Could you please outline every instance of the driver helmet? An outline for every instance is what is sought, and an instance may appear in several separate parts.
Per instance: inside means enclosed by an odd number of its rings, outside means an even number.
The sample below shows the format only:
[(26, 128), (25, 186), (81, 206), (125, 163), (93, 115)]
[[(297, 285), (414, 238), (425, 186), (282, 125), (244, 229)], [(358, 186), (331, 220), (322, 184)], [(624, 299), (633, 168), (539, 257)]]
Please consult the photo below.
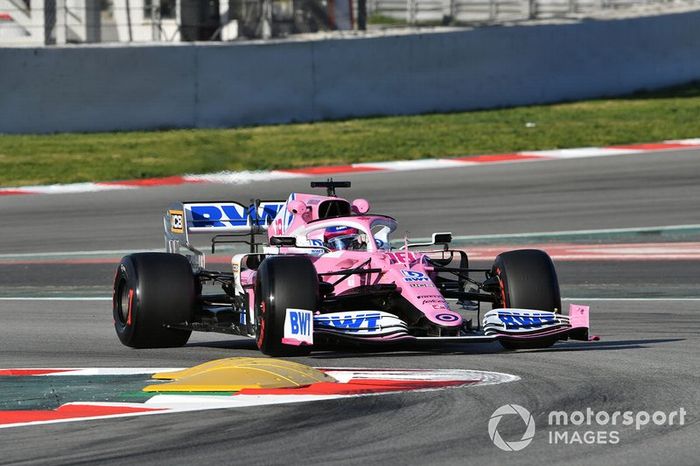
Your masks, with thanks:
[(324, 233), (324, 243), (330, 250), (361, 250), (366, 249), (366, 243), (365, 236), (356, 228), (344, 226), (340, 226), (338, 227), (328, 227)]

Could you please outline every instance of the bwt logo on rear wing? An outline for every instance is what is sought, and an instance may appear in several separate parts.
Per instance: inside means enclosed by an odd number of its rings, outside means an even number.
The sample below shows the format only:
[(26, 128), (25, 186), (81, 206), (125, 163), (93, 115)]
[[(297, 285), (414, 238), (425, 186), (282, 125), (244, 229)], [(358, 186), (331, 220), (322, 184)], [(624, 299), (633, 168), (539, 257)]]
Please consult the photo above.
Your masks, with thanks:
[(188, 233), (237, 233), (246, 234), (258, 230), (265, 230), (284, 206), (286, 201), (260, 201), (256, 210), (255, 204), (246, 206), (236, 202), (184, 202), (171, 205), (166, 212), (164, 220), (165, 235), (167, 239), (183, 239), (187, 242)]

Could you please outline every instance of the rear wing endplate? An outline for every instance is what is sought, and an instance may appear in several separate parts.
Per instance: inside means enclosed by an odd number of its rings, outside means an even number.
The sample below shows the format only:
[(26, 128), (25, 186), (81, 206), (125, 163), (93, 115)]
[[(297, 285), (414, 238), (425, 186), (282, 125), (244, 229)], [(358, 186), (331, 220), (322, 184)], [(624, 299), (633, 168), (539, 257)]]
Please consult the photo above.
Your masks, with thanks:
[(193, 252), (198, 259), (192, 266), (204, 267), (204, 254), (192, 246), (190, 239), (190, 234), (205, 234), (216, 235), (226, 233), (235, 233), (243, 235), (261, 233), (265, 231), (284, 206), (286, 201), (258, 201), (245, 205), (237, 202), (229, 201), (199, 202), (178, 202), (170, 205), (166, 210), (163, 221), (166, 250), (172, 253), (179, 253), (181, 246)]

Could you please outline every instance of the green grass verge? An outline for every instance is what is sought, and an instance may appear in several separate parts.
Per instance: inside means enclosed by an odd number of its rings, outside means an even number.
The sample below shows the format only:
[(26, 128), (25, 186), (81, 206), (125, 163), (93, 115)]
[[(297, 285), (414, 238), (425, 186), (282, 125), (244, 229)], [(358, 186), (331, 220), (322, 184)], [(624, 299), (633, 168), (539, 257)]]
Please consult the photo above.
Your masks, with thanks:
[(495, 110), (399, 117), (381, 117), (317, 123), (249, 127), (236, 129), (39, 135), (0, 135), (0, 185), (5, 186), (128, 179), (233, 170), (273, 169), (375, 161), (457, 156), (532, 150), (647, 142), (678, 138), (700, 137), (700, 83), (660, 92), (634, 95), (623, 98)]

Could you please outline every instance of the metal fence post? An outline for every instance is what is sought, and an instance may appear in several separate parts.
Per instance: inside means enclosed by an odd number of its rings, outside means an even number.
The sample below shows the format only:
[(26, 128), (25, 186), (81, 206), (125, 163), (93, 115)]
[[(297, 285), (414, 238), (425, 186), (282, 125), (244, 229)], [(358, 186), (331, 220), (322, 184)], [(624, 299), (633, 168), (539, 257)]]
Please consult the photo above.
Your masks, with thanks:
[(524, 15), (526, 19), (534, 19), (537, 15), (537, 5), (536, 0), (524, 0), (524, 4), (526, 10)]
[(88, 43), (96, 43), (101, 42), (101, 13), (100, 2), (95, 0), (84, 0), (84, 4), (86, 9), (85, 15), (86, 41)]
[(56, 18), (55, 4), (55, 0), (44, 0), (44, 45), (50, 45), (54, 43), (54, 41), (52, 38), (52, 32), (55, 26)]
[(55, 5), (56, 20), (55, 25), (55, 45), (66, 45), (66, 0), (56, 0)]
[(366, 30), (367, 10), (367, 0), (357, 0), (357, 26), (358, 30)]
[(272, 0), (263, 0), (262, 6), (261, 31), (262, 29), (261, 36), (264, 39), (268, 39), (272, 37)]
[(157, 42), (160, 38), (160, 32), (158, 26), (159, 6), (156, 2), (160, 0), (151, 0), (150, 9), (149, 14), (150, 12), (151, 32), (151, 39)]

